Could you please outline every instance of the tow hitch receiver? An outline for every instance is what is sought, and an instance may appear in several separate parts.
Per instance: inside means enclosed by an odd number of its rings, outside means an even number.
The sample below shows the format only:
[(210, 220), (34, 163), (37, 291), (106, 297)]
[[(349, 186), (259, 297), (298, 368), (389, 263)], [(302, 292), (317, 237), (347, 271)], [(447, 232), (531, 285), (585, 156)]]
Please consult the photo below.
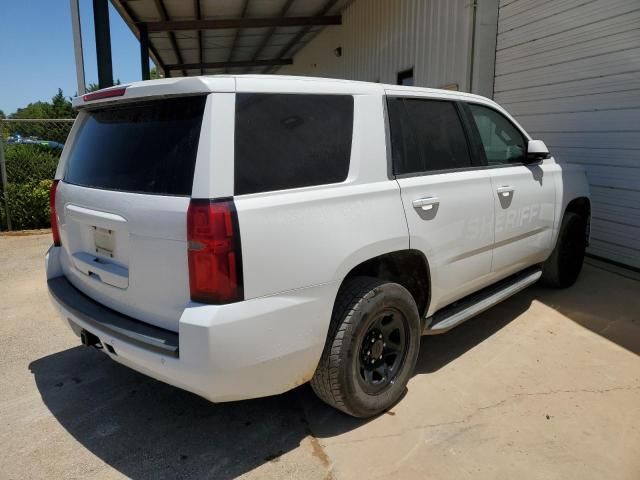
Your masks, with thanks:
[(93, 346), (98, 349), (102, 349), (103, 347), (98, 337), (95, 335), (83, 329), (80, 334), (81, 342), (84, 346), (90, 347)]

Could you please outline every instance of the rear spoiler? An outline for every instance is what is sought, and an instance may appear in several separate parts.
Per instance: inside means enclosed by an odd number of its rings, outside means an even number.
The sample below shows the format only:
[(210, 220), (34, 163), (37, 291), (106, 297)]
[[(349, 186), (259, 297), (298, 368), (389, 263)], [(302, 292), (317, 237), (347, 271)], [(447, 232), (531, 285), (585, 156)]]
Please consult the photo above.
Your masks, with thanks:
[(90, 108), (95, 105), (126, 102), (144, 99), (203, 94), (214, 92), (235, 92), (235, 78), (222, 76), (218, 77), (189, 77), (162, 79), (138, 82), (111, 87), (86, 94), (72, 99), (72, 106), (76, 109)]

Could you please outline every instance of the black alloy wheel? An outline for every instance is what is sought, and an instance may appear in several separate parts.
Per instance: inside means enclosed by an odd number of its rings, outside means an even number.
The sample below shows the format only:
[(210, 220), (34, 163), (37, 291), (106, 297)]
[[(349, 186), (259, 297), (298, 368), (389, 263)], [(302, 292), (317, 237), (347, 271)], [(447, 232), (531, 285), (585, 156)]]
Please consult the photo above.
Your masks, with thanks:
[(394, 382), (406, 358), (407, 348), (407, 335), (408, 329), (407, 320), (401, 312), (392, 310), (382, 312), (371, 321), (363, 340), (360, 348), (358, 369), (359, 369), (359, 380), (364, 391), (370, 394), (376, 394), (382, 391)]

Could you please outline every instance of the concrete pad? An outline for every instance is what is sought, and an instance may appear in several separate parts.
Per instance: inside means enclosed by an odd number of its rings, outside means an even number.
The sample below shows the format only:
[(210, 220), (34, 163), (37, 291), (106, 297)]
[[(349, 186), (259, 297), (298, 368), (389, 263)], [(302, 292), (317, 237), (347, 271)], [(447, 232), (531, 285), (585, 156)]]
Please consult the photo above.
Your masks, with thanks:
[(640, 479), (640, 282), (587, 264), (576, 286), (562, 292), (534, 286), (443, 336), (423, 338), (419, 363), (404, 398), (389, 412), (369, 421), (354, 420), (322, 404), (306, 385), (284, 395), (251, 401), (216, 405), (122, 367), (95, 350), (81, 347), (51, 306), (46, 293), (42, 256), (50, 243), (49, 236), (0, 237), (0, 419), (0, 478), (297, 478), (450, 478), (499, 479), (528, 478)]

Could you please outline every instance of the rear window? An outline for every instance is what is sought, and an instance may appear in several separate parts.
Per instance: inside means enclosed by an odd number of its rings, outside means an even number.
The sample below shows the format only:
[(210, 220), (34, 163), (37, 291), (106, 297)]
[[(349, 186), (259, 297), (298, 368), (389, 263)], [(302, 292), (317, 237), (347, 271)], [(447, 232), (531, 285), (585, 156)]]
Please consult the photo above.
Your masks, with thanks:
[(267, 94), (237, 94), (236, 99), (235, 144), (235, 195), (278, 190), (342, 182), (348, 175), (353, 125), (353, 97), (346, 95)]
[(154, 101), (87, 111), (88, 116), (78, 133), (68, 160), (64, 181), (73, 184), (95, 188), (121, 191), (182, 196), (191, 194), (198, 143), (206, 96), (199, 96)]

